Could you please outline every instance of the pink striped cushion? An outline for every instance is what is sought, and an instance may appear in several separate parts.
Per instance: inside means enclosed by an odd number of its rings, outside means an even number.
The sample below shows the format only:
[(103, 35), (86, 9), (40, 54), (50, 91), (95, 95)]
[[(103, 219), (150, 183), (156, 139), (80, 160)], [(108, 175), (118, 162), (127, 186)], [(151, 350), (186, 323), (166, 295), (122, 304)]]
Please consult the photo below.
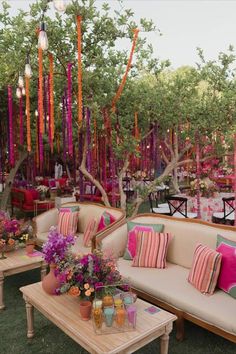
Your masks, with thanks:
[(96, 233), (97, 229), (97, 220), (96, 218), (92, 218), (88, 223), (84, 232), (83, 239), (83, 243), (85, 247), (90, 247), (91, 245), (91, 240), (95, 233)]
[(188, 277), (188, 281), (197, 289), (202, 293), (212, 295), (216, 286), (220, 270), (221, 262), (222, 257), (220, 253), (216, 251), (211, 249), (207, 246), (203, 246), (202, 244), (197, 244), (193, 257), (193, 261), (191, 269)]
[(78, 212), (66, 211), (61, 211), (59, 212), (58, 223), (58, 232), (64, 235), (72, 234), (74, 235), (75, 234), (77, 230), (78, 218)]
[(136, 249), (136, 254), (133, 260), (132, 266), (139, 267), (161, 268), (165, 268), (166, 264), (166, 256), (169, 243), (173, 236), (169, 233), (160, 233), (152, 231), (138, 231), (136, 235), (136, 240), (137, 244)]

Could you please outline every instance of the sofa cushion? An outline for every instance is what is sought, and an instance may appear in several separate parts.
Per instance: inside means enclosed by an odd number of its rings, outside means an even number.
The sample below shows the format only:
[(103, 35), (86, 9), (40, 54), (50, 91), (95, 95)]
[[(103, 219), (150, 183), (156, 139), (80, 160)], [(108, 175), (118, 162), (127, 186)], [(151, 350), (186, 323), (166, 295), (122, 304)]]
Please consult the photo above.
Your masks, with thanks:
[(83, 234), (81, 233), (76, 233), (76, 238), (75, 243), (72, 247), (71, 250), (74, 255), (78, 255), (91, 253), (91, 250), (84, 246), (83, 241)]
[(201, 244), (197, 244), (196, 248), (194, 253), (192, 266), (189, 273), (188, 280), (193, 286), (201, 292), (205, 294), (212, 295), (215, 289), (217, 282), (220, 270), (221, 260), (222, 257), (220, 253), (213, 250), (208, 247)]
[(148, 224), (129, 221), (127, 223), (128, 234), (127, 245), (124, 255), (124, 259), (131, 260), (132, 260), (135, 255), (136, 251), (136, 232), (139, 231), (151, 231), (162, 232), (164, 228), (164, 224)]
[(99, 232), (100, 231), (104, 229), (111, 224), (116, 220), (114, 216), (108, 212), (106, 211), (104, 211), (103, 214), (102, 214), (99, 222), (97, 231)]
[(133, 287), (141, 290), (181, 310), (216, 326), (230, 333), (236, 334), (236, 311), (235, 300), (231, 296), (227, 296), (223, 291), (217, 288), (212, 296), (206, 296), (194, 288), (187, 280), (189, 269), (172, 263), (167, 263), (165, 269), (147, 268), (137, 268), (131, 266), (132, 262), (119, 257), (118, 262), (118, 267), (121, 274), (129, 279)]
[(167, 233), (161, 233), (149, 231), (138, 231), (136, 235), (136, 243), (137, 241), (136, 253), (134, 257), (132, 266), (138, 267), (161, 268), (165, 268), (166, 262), (166, 257), (168, 245), (171, 238), (171, 235)]
[(219, 235), (217, 237), (217, 251), (221, 253), (222, 254), (222, 258), (220, 274), (218, 280), (218, 284), (217, 282), (218, 287), (236, 299), (236, 242), (234, 242), (223, 237)]
[(97, 225), (98, 223), (96, 218), (92, 218), (88, 223), (83, 236), (83, 243), (84, 247), (90, 247), (91, 245), (91, 240), (92, 236), (96, 233), (97, 229)]
[(77, 211), (73, 212), (69, 209), (65, 208), (61, 208), (59, 213), (58, 220), (58, 232), (64, 235), (75, 234), (77, 230), (78, 218), (78, 213)]

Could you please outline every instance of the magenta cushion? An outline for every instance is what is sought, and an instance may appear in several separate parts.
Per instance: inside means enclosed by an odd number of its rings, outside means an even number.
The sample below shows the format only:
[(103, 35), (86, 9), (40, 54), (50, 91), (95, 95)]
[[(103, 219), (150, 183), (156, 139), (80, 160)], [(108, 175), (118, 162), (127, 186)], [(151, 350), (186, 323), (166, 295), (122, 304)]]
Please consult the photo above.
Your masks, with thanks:
[(97, 232), (98, 232), (104, 229), (111, 224), (116, 220), (115, 217), (108, 212), (106, 211), (104, 211), (100, 219), (98, 226)]
[(218, 234), (217, 239), (217, 244), (218, 246), (216, 250), (222, 255), (222, 258), (220, 274), (218, 280), (217, 286), (224, 291), (236, 299), (236, 242), (226, 239)]

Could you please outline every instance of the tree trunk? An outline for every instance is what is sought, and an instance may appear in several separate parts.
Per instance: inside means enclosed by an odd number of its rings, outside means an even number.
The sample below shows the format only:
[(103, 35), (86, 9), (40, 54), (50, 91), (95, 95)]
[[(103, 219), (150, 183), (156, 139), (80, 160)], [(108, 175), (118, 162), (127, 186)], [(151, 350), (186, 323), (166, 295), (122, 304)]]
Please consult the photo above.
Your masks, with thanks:
[(123, 167), (120, 172), (118, 176), (119, 185), (120, 201), (120, 205), (121, 209), (125, 211), (126, 213), (126, 208), (127, 204), (126, 195), (123, 190), (123, 178), (126, 171), (128, 167), (129, 163), (129, 154), (128, 154), (125, 159)]
[(28, 154), (27, 152), (20, 152), (19, 157), (19, 158), (16, 162), (15, 167), (11, 169), (9, 175), (6, 180), (5, 188), (2, 195), (1, 204), (0, 209), (6, 211), (7, 209), (7, 205), (13, 182), (16, 174), (19, 168), (25, 159), (27, 158)]

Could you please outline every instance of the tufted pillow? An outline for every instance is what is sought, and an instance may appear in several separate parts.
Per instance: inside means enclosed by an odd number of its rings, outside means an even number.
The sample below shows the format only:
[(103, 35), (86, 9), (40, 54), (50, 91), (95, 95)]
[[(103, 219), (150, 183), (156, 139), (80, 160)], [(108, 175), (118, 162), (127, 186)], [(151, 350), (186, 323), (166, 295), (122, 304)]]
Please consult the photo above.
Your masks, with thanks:
[(221, 268), (218, 280), (217, 286), (224, 291), (236, 299), (236, 242), (227, 239), (219, 235), (217, 235), (217, 248), (216, 250), (222, 254)]
[(74, 235), (75, 234), (77, 230), (78, 220), (78, 210), (74, 211), (67, 207), (65, 208), (61, 208), (59, 212), (58, 221), (58, 232), (64, 235), (72, 234)]
[(151, 231), (138, 231), (136, 235), (136, 241), (137, 245), (136, 250), (136, 254), (133, 260), (132, 266), (138, 267), (161, 268), (165, 268), (166, 264), (166, 256), (169, 243), (173, 236), (169, 233), (162, 233)]
[(97, 229), (97, 219), (95, 218), (91, 218), (93, 219), (90, 219), (85, 229), (83, 237), (83, 243), (85, 247), (90, 247), (91, 245), (91, 240), (95, 233), (96, 233)]
[(104, 211), (101, 217), (99, 222), (97, 232), (98, 230), (98, 232), (102, 230), (111, 224), (116, 220), (115, 217), (108, 212), (106, 211)]
[(134, 258), (136, 251), (136, 233), (139, 231), (151, 231), (162, 232), (164, 228), (164, 224), (151, 224), (139, 223), (128, 221), (127, 224), (128, 233), (127, 244), (125, 252), (123, 258), (127, 260), (131, 260)]
[(207, 246), (203, 246), (202, 244), (197, 244), (196, 248), (194, 252), (192, 266), (189, 273), (188, 280), (196, 289), (205, 294), (212, 295), (215, 289), (217, 282), (220, 270), (221, 262), (222, 257), (220, 253), (215, 250), (211, 249)]

